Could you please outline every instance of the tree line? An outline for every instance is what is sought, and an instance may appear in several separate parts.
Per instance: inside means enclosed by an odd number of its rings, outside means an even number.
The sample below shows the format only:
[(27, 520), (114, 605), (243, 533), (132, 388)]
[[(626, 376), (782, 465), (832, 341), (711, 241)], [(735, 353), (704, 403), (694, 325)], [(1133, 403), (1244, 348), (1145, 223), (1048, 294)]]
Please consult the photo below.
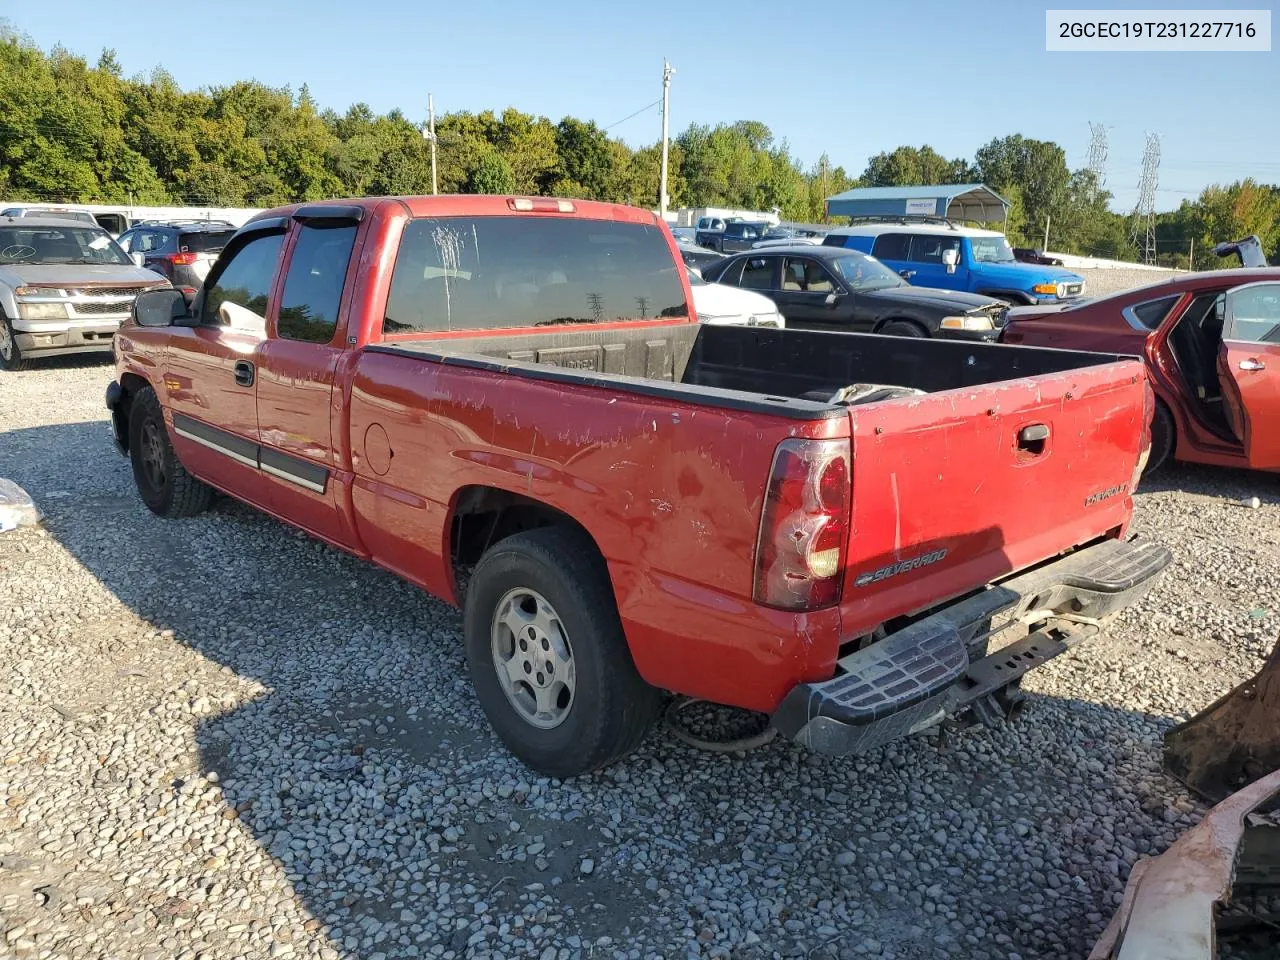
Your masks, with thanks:
[[(126, 78), (113, 51), (105, 50), (94, 65), (58, 47), (46, 52), (0, 23), (0, 198), (11, 201), (126, 202), (142, 205), (263, 206), (340, 196), (431, 193), (430, 148), (419, 126), (397, 110), (378, 115), (363, 103), (341, 112), (319, 109), (304, 84), (297, 93), (249, 81), (185, 92), (166, 71)], [(970, 159), (947, 159), (928, 146), (904, 146), (874, 155), (858, 177), (824, 157), (807, 167), (762, 122), (742, 121), (714, 126), (693, 124), (675, 136), (670, 146), (668, 189), (671, 206), (777, 210), (783, 219), (812, 223), (824, 220), (824, 198), (854, 187), (984, 182), (1010, 201), (1009, 239), (1017, 245), (1041, 246), (1047, 220), (1051, 250), (1136, 260), (1135, 231), (1146, 226), (1109, 209), (1110, 196), (1087, 170), (1071, 170), (1059, 144), (1011, 135), (992, 139)], [(661, 145), (631, 147), (592, 122), (566, 116), (557, 122), (511, 109), (449, 113), (437, 118), (437, 177), (440, 193), (512, 193), (587, 198), (651, 207), (657, 203)], [(1157, 247), (1163, 262), (1185, 267), (1193, 244), (1197, 268), (1215, 265), (1212, 244), (1257, 232), (1271, 254), (1280, 242), (1280, 187), (1247, 181), (1212, 188), (1157, 219)]]

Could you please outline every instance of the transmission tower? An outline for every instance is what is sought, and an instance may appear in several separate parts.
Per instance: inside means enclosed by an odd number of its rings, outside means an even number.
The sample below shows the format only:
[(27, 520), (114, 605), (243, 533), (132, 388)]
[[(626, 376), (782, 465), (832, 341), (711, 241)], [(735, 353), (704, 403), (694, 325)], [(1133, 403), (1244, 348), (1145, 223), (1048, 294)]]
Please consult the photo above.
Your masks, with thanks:
[(1089, 122), (1091, 134), (1088, 162), (1088, 169), (1093, 173), (1095, 189), (1100, 191), (1105, 183), (1105, 173), (1107, 157), (1107, 132), (1104, 124)]
[(1140, 251), (1142, 262), (1150, 264), (1156, 261), (1155, 218), (1155, 199), (1158, 181), (1158, 171), (1160, 160), (1160, 143), (1158, 134), (1148, 133), (1146, 139), (1138, 199), (1133, 215), (1132, 240)]
[(598, 293), (588, 293), (588, 301), (591, 311), (593, 321), (598, 323), (604, 321), (604, 312), (603, 308), (604, 302), (604, 298), (602, 294)]

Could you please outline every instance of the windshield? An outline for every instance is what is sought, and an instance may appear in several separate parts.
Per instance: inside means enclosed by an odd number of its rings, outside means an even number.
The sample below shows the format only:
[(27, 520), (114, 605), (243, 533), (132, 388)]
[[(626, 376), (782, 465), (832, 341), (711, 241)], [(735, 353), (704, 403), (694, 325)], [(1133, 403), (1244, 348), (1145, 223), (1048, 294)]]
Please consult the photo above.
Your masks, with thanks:
[(860, 253), (851, 252), (829, 261), (837, 273), (854, 292), (863, 292), (905, 285), (905, 281), (896, 273), (874, 258)]
[(1017, 261), (1005, 236), (977, 236), (970, 239), (973, 257), (978, 262), (1012, 263)]
[(23, 226), (15, 224), (0, 226), (0, 263), (65, 264), (99, 264), (130, 265), (131, 260), (102, 228), (67, 226)]

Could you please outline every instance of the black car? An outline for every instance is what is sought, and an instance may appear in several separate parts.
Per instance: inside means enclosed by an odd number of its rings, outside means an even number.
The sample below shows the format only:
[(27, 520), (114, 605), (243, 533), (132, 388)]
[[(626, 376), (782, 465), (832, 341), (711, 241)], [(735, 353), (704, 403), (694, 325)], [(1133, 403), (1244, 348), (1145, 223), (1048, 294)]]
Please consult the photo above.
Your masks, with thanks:
[(1056, 266), (1065, 266), (1062, 260), (1050, 256), (1038, 249), (1013, 247), (1012, 251), (1015, 259), (1019, 262), (1041, 265)]
[(752, 245), (762, 239), (772, 226), (770, 223), (733, 220), (726, 223), (723, 230), (699, 230), (696, 234), (696, 240), (699, 245), (725, 253), (750, 249)]
[(730, 256), (702, 271), (708, 281), (751, 289), (772, 298), (786, 319), (788, 329), (842, 330), (904, 336), (996, 341), (1008, 306), (992, 298), (964, 292), (913, 286), (876, 259), (848, 248), (807, 245), (771, 247)]
[(159, 222), (144, 222), (136, 225), (119, 237), (118, 242), (127, 253), (143, 253), (145, 267), (167, 277), (174, 287), (193, 293), (199, 288), (213, 263), (236, 229), (233, 224), (223, 221), (197, 220), (175, 220)]

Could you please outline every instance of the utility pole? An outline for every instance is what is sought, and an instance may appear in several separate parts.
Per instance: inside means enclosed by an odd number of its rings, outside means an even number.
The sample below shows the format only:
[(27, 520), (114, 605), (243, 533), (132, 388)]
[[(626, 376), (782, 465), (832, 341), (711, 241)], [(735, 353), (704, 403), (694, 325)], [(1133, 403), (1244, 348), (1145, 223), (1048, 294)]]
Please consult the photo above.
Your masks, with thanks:
[(425, 138), (429, 141), (430, 149), (432, 195), (438, 194), (437, 168), (437, 141), (434, 120), (433, 95), (428, 93), (428, 109), (429, 115), (428, 128), (423, 131)]
[(827, 155), (825, 152), (821, 157), (821, 174), (823, 210), (822, 221), (824, 224), (828, 222), (828, 215), (826, 209), (827, 177)]
[(1188, 269), (1194, 272), (1194, 236), (1190, 240), (1190, 250), (1188, 264)]
[(665, 220), (668, 202), (668, 190), (669, 124), (668, 120), (669, 108), (669, 96), (670, 78), (676, 72), (664, 57), (663, 78), (662, 117), (661, 178), (659, 200), (660, 216)]
[(1048, 246), (1049, 230), (1051, 217), (1047, 215), (1046, 220), (1044, 239), (1042, 250), (1046, 253), (1048, 252)]

